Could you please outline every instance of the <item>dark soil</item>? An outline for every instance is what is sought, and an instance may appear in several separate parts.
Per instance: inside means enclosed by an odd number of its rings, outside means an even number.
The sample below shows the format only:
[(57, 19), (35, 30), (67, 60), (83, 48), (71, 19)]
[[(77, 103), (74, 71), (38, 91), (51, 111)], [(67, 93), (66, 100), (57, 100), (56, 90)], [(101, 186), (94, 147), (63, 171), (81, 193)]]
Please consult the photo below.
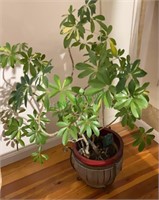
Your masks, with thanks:
[[(80, 153), (81, 153), (81, 155), (93, 160), (104, 160), (108, 159), (112, 157), (117, 153), (118, 149), (118, 148), (114, 141), (112, 140), (111, 144), (105, 145), (103, 141), (104, 141), (104, 136), (99, 136), (101, 137), (92, 136), (95, 138), (91, 138), (91, 141), (95, 141), (92, 143), (94, 144), (92, 148), (92, 146), (90, 143), (89, 150), (90, 154), (89, 156), (85, 156), (82, 150), (83, 150), (82, 145), (80, 144), (78, 144), (78, 148)], [(95, 150), (94, 148), (95, 146)]]

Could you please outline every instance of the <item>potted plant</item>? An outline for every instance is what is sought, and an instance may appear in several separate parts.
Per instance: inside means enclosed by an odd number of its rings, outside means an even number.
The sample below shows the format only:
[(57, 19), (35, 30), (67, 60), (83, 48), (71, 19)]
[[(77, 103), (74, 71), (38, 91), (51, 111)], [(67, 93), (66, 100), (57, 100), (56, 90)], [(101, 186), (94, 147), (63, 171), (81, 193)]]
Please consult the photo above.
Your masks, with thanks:
[[(47, 74), (53, 71), (51, 61), (47, 61), (44, 54), (38, 53), (34, 53), (31, 47), (24, 43), (11, 46), (9, 43), (0, 47), (0, 65), (3, 69), (3, 76), (5, 79), (5, 70), (8, 66), (14, 68), (18, 66), (23, 67), (23, 74), (20, 80), (14, 87), (8, 98), (8, 107), (1, 111), (1, 120), (4, 125), (3, 135), (8, 144), (14, 147), (25, 146), (24, 137), (28, 137), (30, 142), (38, 145), (37, 152), (32, 152), (33, 160), (42, 163), (49, 157), (42, 153), (42, 147), (46, 142), (49, 137), (58, 136), (62, 137), (62, 144), (67, 146), (68, 142), (73, 142), (71, 157), (71, 162), (73, 166), (82, 179), (89, 185), (93, 187), (104, 187), (112, 183), (122, 166), (123, 144), (121, 137), (115, 132), (110, 129), (110, 125), (120, 117), (123, 127), (127, 125), (133, 130), (136, 119), (141, 119), (142, 110), (148, 106), (148, 95), (147, 88), (149, 83), (140, 84), (139, 78), (146, 76), (146, 72), (140, 68), (140, 61), (136, 60), (132, 62), (129, 55), (124, 56), (124, 49), (118, 49), (114, 38), (110, 37), (112, 26), (107, 26), (104, 21), (104, 16), (96, 14), (96, 1), (85, 0), (85, 4), (76, 11), (71, 5), (61, 24), (61, 34), (64, 35), (64, 47), (67, 48), (72, 62), (72, 71), (71, 75), (63, 80), (56, 74), (53, 77), (53, 81), (49, 81)], [(149, 145), (154, 137), (151, 133), (153, 129), (145, 130), (140, 126), (138, 134), (135, 138), (133, 145), (138, 147), (139, 151), (143, 150), (145, 146)], [(101, 124), (99, 119), (100, 111), (104, 109), (114, 108), (117, 112), (113, 121), (109, 125)], [(58, 119), (57, 125), (60, 129), (56, 133), (48, 134), (46, 130), (46, 126), (49, 121), (47, 115), (50, 111)], [(77, 48), (82, 51), (85, 60), (79, 63), (75, 64), (71, 51), (72, 48)], [(88, 82), (85, 88), (79, 86), (73, 85), (74, 73), (75, 69), (79, 71), (78, 79), (87, 78)], [(28, 103), (32, 106), (32, 113), (26, 114)], [(54, 97), (58, 97), (58, 101), (53, 101)], [(11, 87), (10, 83), (6, 83)]]

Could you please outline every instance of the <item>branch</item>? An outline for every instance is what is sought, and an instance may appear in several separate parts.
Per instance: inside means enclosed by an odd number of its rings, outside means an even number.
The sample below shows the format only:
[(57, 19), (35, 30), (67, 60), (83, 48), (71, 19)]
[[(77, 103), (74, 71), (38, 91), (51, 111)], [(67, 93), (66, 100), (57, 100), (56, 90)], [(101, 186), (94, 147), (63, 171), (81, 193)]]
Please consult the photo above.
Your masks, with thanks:
[(30, 101), (30, 103), (33, 108), (34, 109), (35, 109), (33, 104), (31, 103), (32, 99), (37, 108), (40, 114), (41, 111), (38, 104), (33, 95), (32, 94)]
[(105, 109), (103, 101), (102, 103), (102, 120), (103, 128), (105, 125)]
[(68, 140), (68, 142), (70, 142), (75, 143), (80, 141), (84, 139), (82, 138), (80, 138), (76, 140)]
[(91, 154), (89, 152), (89, 143), (83, 133), (82, 136), (82, 137), (86, 145), (85, 151), (86, 155), (87, 155)]
[(50, 137), (53, 137), (57, 135), (58, 133), (58, 131), (54, 133), (50, 133), (44, 132), (44, 131), (43, 129), (44, 134)]
[(71, 60), (72, 66), (72, 70), (71, 77), (73, 77), (74, 73), (74, 69), (75, 69), (73, 57), (71, 51), (71, 50), (72, 49), (68, 48), (69, 55)]
[(12, 89), (13, 86), (5, 79), (5, 75), (4, 71), (5, 71), (3, 67), (2, 73), (3, 79), (7, 85), (8, 84)]
[(114, 120), (107, 125), (99, 129), (100, 130), (104, 130), (102, 129), (107, 128), (115, 122), (119, 117), (116, 117)]
[(88, 85), (84, 87), (84, 91), (85, 90), (90, 86)]

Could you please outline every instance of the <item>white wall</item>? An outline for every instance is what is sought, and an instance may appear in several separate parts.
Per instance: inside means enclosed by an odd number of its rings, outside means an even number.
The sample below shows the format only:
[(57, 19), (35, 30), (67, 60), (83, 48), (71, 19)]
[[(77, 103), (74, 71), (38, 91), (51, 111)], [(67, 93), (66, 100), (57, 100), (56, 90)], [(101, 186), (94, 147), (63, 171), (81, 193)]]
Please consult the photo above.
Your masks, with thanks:
[(113, 25), (113, 27), (112, 36), (116, 39), (118, 48), (124, 49), (126, 50), (126, 54), (129, 54), (130, 37), (131, 33), (132, 21), (133, 14), (134, 0), (102, 0), (102, 14), (105, 15), (107, 24), (109, 24)]
[[(117, 45), (118, 48), (125, 49), (125, 55), (129, 54), (129, 52), (130, 38), (132, 25), (133, 13), (134, 0), (103, 0), (100, 2), (102, 2), (101, 6), (102, 14), (105, 16), (107, 25), (108, 24), (113, 25), (112, 36), (113, 37), (116, 39)], [(112, 108), (110, 111), (110, 109), (105, 111), (105, 124), (107, 124), (113, 120), (114, 118), (115, 112)]]
[(145, 20), (142, 39), (140, 56), (141, 60), (141, 64), (147, 73), (148, 73), (146, 77), (144, 77), (144, 81), (146, 81), (150, 82), (149, 90), (150, 92), (150, 101), (151, 105), (158, 109), (159, 109), (159, 37), (159, 26), (158, 22), (159, 22), (158, 18), (159, 16), (158, 12), (159, 12), (157, 4), (159, 5), (159, 2), (152, 3), (155, 1), (151, 1), (153, 2), (147, 2), (147, 7), (145, 15)]
[[(11, 43), (27, 42), (31, 46), (33, 47), (35, 51), (39, 51), (45, 53), (49, 59), (53, 57), (53, 64), (54, 64), (56, 73), (60, 73), (62, 77), (70, 74), (70, 67), (71, 63), (67, 52), (63, 49), (62, 38), (59, 33), (59, 25), (61, 21), (61, 15), (68, 12), (66, 11), (71, 3), (78, 8), (85, 0), (0, 0), (0, 31), (0, 44), (5, 44), (7, 41)], [(118, 44), (118, 47), (126, 49), (127, 54), (129, 49), (131, 27), (133, 6), (133, 0), (102, 0), (101, 2), (102, 14), (106, 16), (106, 22), (113, 25), (113, 32), (112, 36), (115, 37)], [(114, 112), (113, 111), (109, 112), (106, 112), (106, 122), (111, 121), (114, 116)], [(73, 53), (76, 61), (80, 61), (83, 57), (79, 56), (79, 51), (74, 51)], [(4, 154), (11, 150), (9, 150), (4, 144), (1, 148)], [(50, 132), (54, 132), (55, 130), (54, 126), (52, 123), (49, 128)], [(19, 70), (15, 72), (19, 76), (20, 71)], [(85, 84), (82, 80), (81, 84)], [(98, 5), (98, 11), (99, 9), (99, 3)], [(1, 82), (2, 85), (5, 84)]]

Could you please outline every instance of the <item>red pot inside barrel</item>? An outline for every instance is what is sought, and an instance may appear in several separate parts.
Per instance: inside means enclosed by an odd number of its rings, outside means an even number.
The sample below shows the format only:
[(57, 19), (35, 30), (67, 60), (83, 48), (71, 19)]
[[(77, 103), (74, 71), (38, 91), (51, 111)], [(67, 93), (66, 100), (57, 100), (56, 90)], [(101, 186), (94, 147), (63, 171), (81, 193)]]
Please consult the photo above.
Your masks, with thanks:
[(75, 144), (74, 143), (73, 150), (74, 154), (77, 159), (84, 164), (91, 166), (102, 167), (102, 166), (111, 165), (118, 161), (119, 160), (120, 160), (123, 154), (123, 142), (120, 136), (114, 131), (110, 129), (106, 128), (102, 130), (101, 129), (100, 134), (104, 136), (105, 135), (109, 133), (112, 133), (113, 135), (114, 141), (116, 144), (118, 148), (118, 150), (116, 154), (110, 158), (109, 158), (105, 160), (92, 160), (85, 157), (81, 155), (77, 149), (77, 145)]

